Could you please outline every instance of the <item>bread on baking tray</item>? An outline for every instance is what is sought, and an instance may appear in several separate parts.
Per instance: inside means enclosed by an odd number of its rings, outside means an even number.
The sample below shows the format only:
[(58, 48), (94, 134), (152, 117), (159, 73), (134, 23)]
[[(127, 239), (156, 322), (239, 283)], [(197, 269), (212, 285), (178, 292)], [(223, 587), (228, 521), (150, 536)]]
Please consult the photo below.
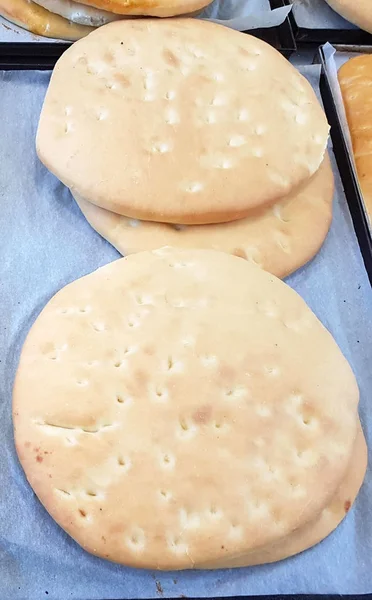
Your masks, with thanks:
[(66, 51), (55, 67), (41, 114), (37, 138), (37, 150), (42, 162), (64, 183), (81, 197), (101, 207), (132, 218), (180, 224), (199, 224), (229, 221), (246, 216), (251, 210), (272, 202), (288, 194), (317, 171), (324, 157), (329, 129), (328, 123), (312, 88), (293, 66), (272, 47), (256, 38), (216, 24), (196, 19), (144, 19), (110, 23)]
[(279, 277), (285, 277), (312, 259), (321, 246), (328, 232), (332, 217), (332, 203), (334, 188), (334, 179), (328, 154), (318, 171), (306, 183), (276, 204), (254, 211), (245, 218), (228, 223), (188, 226), (176, 225), (131, 219), (106, 210), (75, 196), (78, 205), (92, 227), (113, 245), (121, 254), (125, 255), (144, 250), (151, 250), (165, 245), (174, 247), (215, 249), (237, 255), (253, 262)]
[[(253, 564), (266, 552), (274, 561), (281, 557), (279, 543), (285, 555), (311, 545), (329, 533), (346, 511), (308, 532), (305, 525), (324, 519), (323, 511), (334, 503), (348, 481), (350, 465), (361, 458), (355, 483), (347, 483), (351, 503), (363, 478), (365, 463), (363, 437), (358, 447), (358, 391), (353, 372), (330, 335), (296, 292), (270, 274), (240, 258), (214, 251), (165, 249), (140, 253), (114, 262), (62, 289), (47, 305), (33, 325), (23, 348), (14, 386), (13, 411), (17, 452), (31, 486), (54, 519), (89, 552), (126, 565), (164, 569), (212, 568)], [(303, 527), (307, 538), (295, 538)]]
[(372, 213), (372, 55), (366, 54), (354, 58), (346, 62), (340, 69), (338, 75), (352, 142), (356, 167), (359, 181), (367, 212), (371, 219)]
[[(70, 0), (13, 0), (0, 0), (0, 15), (34, 34), (56, 39), (63, 39), (69, 41), (75, 41), (84, 37), (95, 28), (115, 20), (138, 15), (170, 16), (187, 14), (191, 16), (198, 14), (202, 8), (209, 4), (211, 0), (168, 0), (161, 4), (157, 2), (156, 6), (152, 1), (132, 2), (130, 6), (125, 2), (118, 1), (117, 5), (105, 0), (101, 3), (110, 10), (104, 10), (98, 6), (100, 2), (94, 3)], [(114, 8), (118, 9), (116, 14)]]
[(114, 13), (126, 15), (166, 17), (172, 17), (197, 12), (211, 4), (212, 0), (122, 0), (78, 0), (83, 4), (96, 7)]
[(72, 22), (83, 25), (97, 27), (118, 19), (122, 17), (111, 12), (101, 10), (92, 6), (88, 6), (72, 0), (34, 0), (35, 3), (54, 13), (59, 15)]
[(331, 7), (342, 16), (362, 29), (372, 34), (372, 19), (371, 0), (326, 0)]
[(0, 0), (0, 15), (34, 34), (51, 38), (75, 41), (85, 36), (91, 32), (94, 28), (73, 23), (58, 15), (51, 12), (29, 0)]

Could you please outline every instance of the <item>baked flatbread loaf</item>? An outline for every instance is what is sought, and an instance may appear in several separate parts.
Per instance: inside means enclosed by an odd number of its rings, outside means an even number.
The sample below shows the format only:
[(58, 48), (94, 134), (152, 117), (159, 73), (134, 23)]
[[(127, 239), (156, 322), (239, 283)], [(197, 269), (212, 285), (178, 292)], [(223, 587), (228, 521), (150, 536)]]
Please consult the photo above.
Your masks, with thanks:
[(87, 35), (94, 30), (94, 28), (76, 24), (69, 21), (58, 15), (48, 11), (42, 7), (29, 0), (0, 0), (0, 15), (34, 34), (56, 39), (63, 39), (69, 41), (75, 41)]
[(84, 549), (105, 558), (132, 566), (165, 569), (221, 567), (232, 563), (250, 564), (252, 553), (288, 537), (318, 517), (329, 504), (347, 475), (358, 430), (358, 390), (353, 373), (330, 334), (295, 292), (270, 274), (237, 257), (206, 250), (174, 250), (168, 248), (134, 255), (110, 264), (62, 289), (48, 304), (34, 324), (23, 347), (14, 387), (14, 422), (17, 451), (30, 484), (50, 514)]
[(74, 195), (81, 210), (93, 228), (112, 244), (121, 254), (125, 255), (145, 250), (152, 250), (162, 246), (168, 246), (188, 248), (204, 248), (224, 251), (247, 259), (279, 277), (285, 277), (311, 260), (320, 248), (330, 227), (332, 216), (332, 203), (334, 188), (334, 178), (328, 154), (317, 173), (298, 189), (280, 202), (269, 207), (254, 211), (244, 219), (222, 224), (185, 226), (134, 220), (98, 207)]
[(122, 17), (113, 13), (82, 4), (73, 0), (34, 0), (35, 3), (54, 13), (59, 15), (72, 22), (87, 26), (92, 26), (94, 27), (101, 26)]
[[(332, 533), (350, 511), (363, 482), (367, 467), (367, 447), (363, 432), (360, 426), (356, 439), (353, 452), (346, 476), (328, 506), (313, 520), (287, 537), (279, 540), (273, 544), (251, 553), (249, 557), (249, 566), (269, 563), (279, 561), (304, 551), (319, 543)], [(247, 556), (240, 558), (233, 558), (230, 564), (226, 563), (224, 568), (244, 566), (247, 562)], [(209, 568), (207, 563), (203, 568)]]
[(372, 34), (372, 9), (370, 0), (326, 0), (331, 7), (342, 16), (362, 29)]
[(310, 85), (280, 53), (261, 40), (216, 24), (196, 19), (142, 19), (110, 23), (66, 51), (59, 60), (54, 70), (41, 115), (37, 138), (37, 149), (42, 162), (64, 183), (81, 197), (101, 207), (132, 218), (169, 223), (198, 224), (231, 221), (247, 215), (252, 209), (271, 203), (287, 194), (317, 171), (324, 157), (329, 129), (324, 113)]
[(372, 55), (363, 55), (351, 59), (340, 68), (338, 76), (346, 112), (354, 153), (355, 162), (361, 189), (368, 214), (371, 219), (372, 211), (372, 95)]
[(125, 15), (153, 16), (160, 17), (171, 17), (199, 11), (207, 6), (213, 1), (211, 0), (124, 0), (81, 0), (83, 4), (96, 7), (107, 11)]

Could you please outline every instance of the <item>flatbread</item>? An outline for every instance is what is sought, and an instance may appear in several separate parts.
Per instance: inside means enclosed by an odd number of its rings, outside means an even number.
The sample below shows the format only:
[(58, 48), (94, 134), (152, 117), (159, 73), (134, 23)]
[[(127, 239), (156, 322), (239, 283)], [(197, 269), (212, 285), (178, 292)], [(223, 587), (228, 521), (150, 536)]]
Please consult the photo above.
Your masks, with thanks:
[(152, 221), (189, 224), (198, 224), (231, 221), (247, 215), (253, 209), (281, 198), (316, 172), (323, 160), (329, 128), (324, 114), (310, 85), (280, 53), (261, 40), (216, 24), (196, 19), (141, 19), (111, 23), (66, 51), (59, 60), (53, 73), (42, 111), (37, 137), (37, 150), (42, 162), (75, 193), (98, 206), (129, 217)]
[(133, 566), (166, 569), (194, 568), (208, 562), (212, 567), (284, 538), (315, 518), (328, 505), (347, 473), (357, 432), (358, 389), (352, 371), (334, 341), (300, 297), (280, 280), (243, 260), (220, 252), (201, 250), (173, 250), (168, 248), (121, 259), (63, 288), (48, 304), (31, 329), (23, 348), (15, 381), (13, 411), (17, 451), (29, 482), (48, 511), (62, 527), (88, 551), (108, 559)]
[(370, 0), (326, 0), (331, 7), (342, 16), (362, 29), (372, 34), (372, 13)]
[(359, 180), (366, 208), (370, 218), (372, 218), (372, 130), (371, 126), (372, 118), (372, 56), (367, 54), (351, 59), (340, 68), (338, 75), (351, 137), (353, 146), (355, 162)]
[(118, 19), (122, 18), (122, 17), (111, 12), (101, 10), (94, 7), (87, 6), (72, 0), (34, 0), (35, 3), (54, 13), (59, 15), (72, 22), (87, 26), (98, 27)]
[(150, 16), (161, 17), (169, 17), (199, 12), (202, 9), (211, 4), (212, 0), (122, 0), (85, 0), (81, 3), (91, 6), (95, 6), (115, 13), (126, 15)]
[(29, 0), (0, 0), (0, 15), (34, 34), (56, 39), (63, 39), (67, 41), (75, 41), (87, 35), (95, 29), (70, 22), (63, 18), (46, 10), (42, 7)]
[[(325, 539), (335, 530), (352, 508), (365, 476), (368, 456), (366, 443), (362, 429), (360, 427), (357, 435), (351, 461), (344, 480), (329, 504), (314, 521), (310, 521), (306, 525), (284, 539), (279, 540), (274, 544), (229, 562), (225, 561), (222, 568), (227, 568), (265, 564), (282, 560), (309, 549)], [(207, 563), (200, 568), (209, 568)]]
[(114, 246), (121, 254), (125, 255), (145, 250), (152, 250), (162, 246), (215, 249), (236, 255), (247, 259), (279, 277), (285, 277), (311, 260), (320, 248), (330, 227), (332, 216), (332, 203), (334, 188), (334, 178), (328, 154), (317, 173), (307, 182), (289, 196), (271, 207), (255, 211), (252, 215), (240, 220), (224, 224), (184, 226), (134, 220), (105, 210), (75, 196), (78, 205), (92, 227)]

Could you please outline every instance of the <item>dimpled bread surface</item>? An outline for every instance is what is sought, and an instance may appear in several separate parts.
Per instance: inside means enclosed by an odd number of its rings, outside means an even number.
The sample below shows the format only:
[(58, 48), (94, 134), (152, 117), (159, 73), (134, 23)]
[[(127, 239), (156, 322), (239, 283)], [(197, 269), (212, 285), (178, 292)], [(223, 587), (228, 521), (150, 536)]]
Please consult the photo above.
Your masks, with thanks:
[[(346, 475), (331, 501), (316, 518), (310, 521), (290, 535), (258, 550), (228, 561), (223, 561), (224, 568), (263, 564), (279, 561), (304, 551), (317, 544), (333, 532), (349, 512), (353, 505), (364, 479), (367, 467), (367, 447), (363, 432), (360, 426), (355, 442), (351, 458)], [(207, 562), (202, 568), (208, 568)]]
[(29, 0), (0, 0), (0, 15), (35, 34), (51, 38), (68, 40), (73, 41), (80, 39), (94, 30), (94, 28), (76, 24), (69, 21), (58, 15), (51, 12)]
[(247, 555), (270, 545), (289, 536), (314, 519), (329, 505), (347, 474), (357, 434), (358, 387), (350, 367), (332, 337), (298, 295), (280, 280), (242, 259), (219, 251), (162, 249), (120, 259), (67, 286), (55, 295), (34, 323), (23, 347), (14, 387), (13, 411), (17, 452), (31, 486), (53, 518), (89, 552), (130, 566), (167, 569), (218, 567)]
[[(316, 254), (324, 240), (330, 227), (332, 216), (332, 203), (334, 188), (334, 178), (328, 154), (316, 174), (298, 189), (280, 202), (269, 207), (253, 211), (247, 218), (223, 224), (186, 226), (134, 220), (96, 206), (75, 196), (78, 205), (92, 227), (113, 245), (121, 254), (125, 255), (145, 250), (150, 250), (165, 246), (214, 249), (237, 255), (250, 261), (279, 277), (285, 277), (308, 262)], [(309, 229), (313, 234), (308, 235)]]
[(340, 69), (338, 75), (347, 117), (353, 148), (356, 167), (359, 181), (368, 214), (371, 219), (372, 211), (372, 130), (371, 126), (372, 120), (372, 55), (365, 55), (353, 58), (344, 64)]
[(64, 183), (82, 198), (106, 209), (132, 218), (180, 224), (199, 224), (229, 221), (245, 216), (249, 211), (282, 198), (317, 171), (324, 157), (329, 128), (324, 114), (310, 85), (287, 60), (265, 42), (222, 26), (196, 19), (144, 20), (111, 22), (66, 51), (56, 65), (42, 110), (37, 137), (37, 150), (42, 162)]

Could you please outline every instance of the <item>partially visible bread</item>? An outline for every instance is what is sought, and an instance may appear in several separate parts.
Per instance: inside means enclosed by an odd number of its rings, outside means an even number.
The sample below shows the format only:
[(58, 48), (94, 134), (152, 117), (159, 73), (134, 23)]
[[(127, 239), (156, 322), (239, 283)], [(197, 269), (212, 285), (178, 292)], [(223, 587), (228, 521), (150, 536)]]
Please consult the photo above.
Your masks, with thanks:
[(95, 29), (93, 28), (73, 23), (58, 15), (51, 12), (29, 0), (0, 0), (0, 15), (34, 34), (56, 39), (61, 39), (69, 41), (75, 41), (87, 35)]
[(371, 0), (326, 0), (333, 9), (346, 19), (368, 32), (372, 33), (372, 7)]
[(367, 211), (370, 217), (372, 213), (372, 55), (363, 55), (352, 59), (345, 63), (339, 70), (339, 79), (352, 141), (357, 172)]
[(177, 16), (195, 12), (200, 10), (211, 4), (212, 0), (79, 0), (84, 4), (120, 14), (127, 15), (167, 17)]
[(95, 27), (100, 26), (123, 17), (94, 7), (87, 6), (73, 0), (34, 0), (35, 3), (43, 7), (47, 10), (73, 22), (82, 25)]

